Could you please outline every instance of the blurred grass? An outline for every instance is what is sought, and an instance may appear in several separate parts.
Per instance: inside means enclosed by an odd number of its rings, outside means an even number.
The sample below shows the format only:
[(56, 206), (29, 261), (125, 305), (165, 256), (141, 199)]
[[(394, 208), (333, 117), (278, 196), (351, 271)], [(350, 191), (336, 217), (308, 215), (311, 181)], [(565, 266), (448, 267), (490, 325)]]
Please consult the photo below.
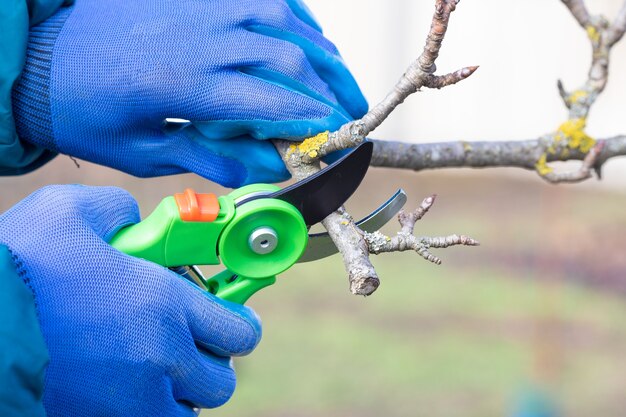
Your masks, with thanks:
[[(433, 209), (417, 226), (418, 235), (468, 234), (482, 241), (479, 248), (456, 248), (432, 251), (443, 258), (443, 266), (430, 265), (412, 253), (385, 255), (373, 258), (383, 284), (376, 293), (367, 299), (350, 295), (341, 259), (336, 256), (316, 263), (298, 265), (279, 277), (278, 283), (255, 296), (251, 303), (264, 320), (264, 338), (250, 357), (236, 359), (239, 386), (232, 400), (221, 409), (204, 411), (202, 416), (374, 416), (483, 417), (508, 416), (515, 398), (523, 387), (536, 383), (549, 388), (567, 416), (623, 417), (626, 413), (626, 319), (626, 264), (624, 227), (626, 223), (626, 194), (594, 189), (594, 185), (549, 187), (534, 176), (510, 176), (510, 171), (502, 170), (415, 173), (373, 169), (348, 207), (355, 216), (365, 215), (400, 186), (409, 194), (408, 208), (413, 208), (428, 194), (440, 195)], [(141, 180), (85, 163), (79, 171), (65, 158), (57, 158), (53, 163), (27, 176), (0, 179), (6, 197), (0, 203), (0, 209), (6, 209), (39, 187), (52, 182), (77, 182), (95, 185), (117, 185), (129, 190), (138, 200), (144, 216), (165, 196), (189, 186), (199, 191), (224, 192), (212, 184), (190, 175)], [(396, 225), (391, 223), (384, 231), (395, 234)]]
[(576, 409), (570, 415), (583, 415), (613, 406), (613, 416), (625, 404), (611, 397), (626, 382), (620, 353), (626, 346), (625, 305), (620, 298), (607, 294), (599, 294), (571, 285), (562, 285), (549, 313), (544, 306), (544, 284), (507, 272), (486, 268), (479, 273), (468, 274), (458, 267), (436, 268), (409, 256), (399, 255), (378, 261), (378, 271), (385, 280), (379, 291), (367, 300), (350, 296), (336, 271), (336, 262), (326, 261), (315, 269), (299, 266), (281, 277), (281, 282), (257, 296), (252, 304), (264, 319), (264, 340), (252, 356), (236, 360), (240, 385), (232, 401), (221, 409), (205, 413), (216, 416), (312, 416), (316, 415), (361, 416), (502, 416), (507, 414), (512, 398), (532, 375), (537, 331), (543, 320), (558, 317), (559, 324), (555, 328), (560, 367), (554, 382), (564, 407)]

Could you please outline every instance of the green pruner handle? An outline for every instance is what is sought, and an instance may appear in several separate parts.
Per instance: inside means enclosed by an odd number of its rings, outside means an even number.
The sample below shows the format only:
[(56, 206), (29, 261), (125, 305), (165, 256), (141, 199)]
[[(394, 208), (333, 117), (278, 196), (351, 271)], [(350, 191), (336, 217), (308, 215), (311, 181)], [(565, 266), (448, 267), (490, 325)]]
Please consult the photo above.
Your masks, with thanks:
[(250, 297), (260, 290), (275, 283), (277, 278), (274, 276), (259, 278), (249, 278), (238, 275), (228, 270), (225, 270), (207, 279), (202, 274), (195, 266), (184, 266), (171, 269), (186, 279), (196, 284), (202, 289), (207, 291), (222, 299), (240, 304), (245, 304)]
[[(217, 197), (212, 194), (199, 194), (189, 189), (164, 199), (149, 216), (140, 222), (122, 229), (108, 242), (115, 248), (129, 255), (144, 259), (169, 268), (222, 299), (243, 304), (257, 291), (276, 282), (276, 276), (289, 268), (299, 259), (307, 245), (308, 230), (300, 211), (287, 202), (272, 198), (259, 198), (237, 206), (234, 202), (250, 194), (275, 192), (279, 187), (265, 184), (253, 184), (238, 189), (225, 196)], [(197, 268), (184, 265), (217, 265), (221, 263), (228, 269), (206, 280)]]
[(250, 297), (258, 291), (276, 282), (276, 277), (272, 276), (263, 278), (249, 278), (237, 275), (228, 270), (224, 270), (205, 281), (207, 290), (218, 297), (222, 299), (240, 304), (245, 304)]

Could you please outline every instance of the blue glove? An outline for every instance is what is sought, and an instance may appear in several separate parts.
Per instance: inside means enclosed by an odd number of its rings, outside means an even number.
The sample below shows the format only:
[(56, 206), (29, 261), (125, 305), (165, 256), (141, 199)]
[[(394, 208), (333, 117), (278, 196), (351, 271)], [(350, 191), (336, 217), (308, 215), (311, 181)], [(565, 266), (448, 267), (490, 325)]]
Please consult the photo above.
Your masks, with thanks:
[(194, 416), (192, 405), (209, 408), (219, 406), (228, 400), (235, 388), (235, 377), (229, 356), (247, 354), (257, 345), (261, 334), (259, 319), (249, 308), (217, 299), (163, 267), (122, 254), (106, 243), (121, 227), (140, 221), (136, 204), (128, 193), (116, 188), (72, 186), (49, 186), (31, 195), (0, 217), (0, 243), (9, 247), (13, 254), (19, 275), (33, 291), (41, 328), (50, 356), (44, 387), (44, 406), (49, 417), (88, 416)]
[[(198, 0), (178, 1), (156, 0), (77, 0), (74, 6), (64, 8), (40, 25), (31, 29), (26, 67), (13, 95), (18, 134), (21, 138), (38, 146), (116, 168), (141, 177), (165, 175), (191, 171), (226, 186), (235, 187), (252, 182), (272, 182), (287, 179), (289, 174), (268, 138), (298, 139), (335, 128), (366, 113), (367, 104), (356, 83), (332, 43), (325, 38), (307, 8), (298, 0)], [(165, 118), (178, 118), (192, 121), (193, 125), (182, 129), (164, 125)]]

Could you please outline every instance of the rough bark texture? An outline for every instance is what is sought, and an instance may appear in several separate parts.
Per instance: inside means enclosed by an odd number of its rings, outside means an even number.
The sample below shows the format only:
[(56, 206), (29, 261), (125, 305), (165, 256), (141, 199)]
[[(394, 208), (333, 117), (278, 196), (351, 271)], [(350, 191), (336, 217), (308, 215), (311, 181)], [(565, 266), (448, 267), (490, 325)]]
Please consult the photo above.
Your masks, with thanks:
[(349, 281), (350, 289), (353, 294), (364, 295), (370, 295), (377, 289), (380, 284), (379, 278), (373, 266), (369, 260), (369, 248), (364, 236), (364, 232), (359, 229), (355, 224), (353, 219), (342, 206), (341, 209), (327, 217), (322, 223), (329, 233), (343, 257), (345, 267), (349, 277)]
[[(391, 141), (374, 140), (374, 154), (371, 162), (371, 166), (407, 169), (418, 171), (430, 169), (461, 167), (478, 168), (501, 167), (516, 167), (535, 171), (537, 161), (553, 141), (552, 135), (532, 140), (487, 142), (481, 141), (461, 141), (415, 144)], [(601, 164), (613, 157), (626, 155), (626, 136), (618, 136), (597, 141), (604, 144), (597, 158), (597, 163)], [(573, 149), (566, 155), (549, 154), (546, 162), (565, 160), (584, 160), (587, 155), (578, 149)]]

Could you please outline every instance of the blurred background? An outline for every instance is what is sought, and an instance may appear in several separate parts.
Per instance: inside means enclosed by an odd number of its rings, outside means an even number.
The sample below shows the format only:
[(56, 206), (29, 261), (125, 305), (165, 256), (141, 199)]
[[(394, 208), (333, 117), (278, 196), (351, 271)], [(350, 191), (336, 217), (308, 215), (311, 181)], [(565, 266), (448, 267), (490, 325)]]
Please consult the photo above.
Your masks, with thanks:
[[(433, 417), (548, 416), (538, 411), (556, 408), (560, 416), (626, 416), (626, 235), (625, 159), (616, 159), (606, 164), (605, 179), (574, 186), (545, 185), (534, 173), (512, 169), (454, 170), (416, 173), (373, 168), (348, 207), (356, 217), (366, 214), (401, 186), (408, 192), (410, 209), (431, 193), (439, 194), (433, 210), (416, 226), (416, 234), (432, 236), (463, 232), (481, 241), (483, 246), (432, 251), (444, 259), (443, 266), (431, 265), (412, 253), (382, 255), (373, 259), (383, 284), (371, 298), (351, 296), (340, 257), (299, 265), (279, 277), (278, 284), (261, 292), (250, 302), (264, 320), (264, 339), (252, 356), (235, 360), (240, 384), (230, 404), (202, 414), (208, 416), (426, 416)], [(559, 77), (572, 89), (585, 80), (591, 53), (585, 34), (558, 0), (529, 0), (518, 2), (497, 0), (463, 1), (455, 12), (438, 64), (441, 73), (478, 63), (482, 68), (468, 80), (440, 91), (425, 91), (409, 99), (371, 136), (383, 139), (414, 141), (531, 139), (555, 129), (567, 116), (555, 86)], [(420, 53), (433, 11), (433, 0), (344, 0), (340, 1), (308, 0), (308, 4), (340, 50), (372, 104), (385, 95), (406, 67)], [(23, 177), (0, 178), (6, 192), (0, 206), (3, 211), (39, 187), (52, 183), (78, 183), (119, 186), (129, 190), (138, 200), (144, 216), (165, 196), (191, 186), (201, 192), (227, 192), (193, 175), (145, 180), (80, 161), (80, 168), (63, 155), (41, 169)], [(587, 130), (594, 138), (626, 133), (623, 98), (626, 88), (626, 40), (614, 48), (609, 86), (593, 108)], [(591, 11), (614, 16), (622, 0), (587, 0)], [(398, 228), (393, 222), (384, 231), (392, 235)]]

